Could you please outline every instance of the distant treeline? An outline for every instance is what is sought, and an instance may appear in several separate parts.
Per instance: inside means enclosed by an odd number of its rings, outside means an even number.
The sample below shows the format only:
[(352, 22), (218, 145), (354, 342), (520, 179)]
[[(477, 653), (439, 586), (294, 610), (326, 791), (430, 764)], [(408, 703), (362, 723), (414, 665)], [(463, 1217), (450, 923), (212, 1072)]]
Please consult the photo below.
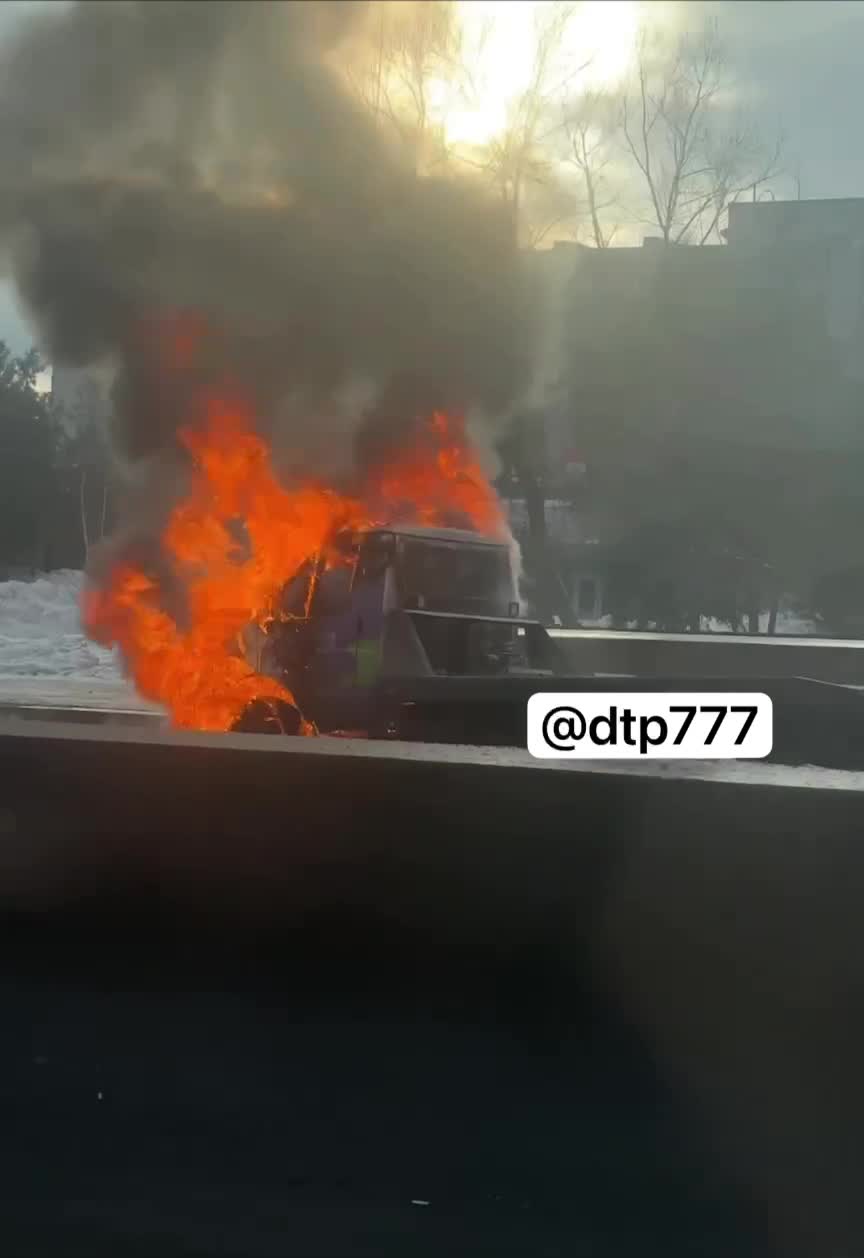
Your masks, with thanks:
[(111, 510), (107, 449), (96, 417), (68, 414), (52, 404), (50, 394), (37, 390), (37, 380), (44, 367), (34, 349), (18, 357), (0, 340), (0, 576), (29, 571), (84, 567), (89, 546), (110, 528)]
[[(827, 632), (858, 635), (864, 632), (864, 555), (858, 556), (864, 534), (864, 469), (849, 457), (840, 471), (811, 461), (787, 466), (772, 478), (761, 467), (724, 466), (717, 456), (644, 469), (639, 487), (614, 461), (597, 459), (570, 493), (575, 516), (590, 534), (590, 523), (602, 506), (601, 546), (566, 543), (547, 534), (545, 500), (568, 492), (546, 464), (541, 427), (531, 424), (531, 439), (502, 441), (501, 492), (524, 501), (528, 516), (521, 536), (527, 593), (540, 617), (578, 623), (577, 586), (588, 576), (603, 588), (603, 611), (620, 627), (634, 624), (677, 632), (698, 631), (703, 616), (737, 629), (754, 628), (767, 612), (770, 632), (780, 602), (792, 599), (800, 613), (821, 619)], [(73, 407), (63, 410), (35, 386), (43, 366), (35, 349), (17, 358), (0, 340), (0, 579), (35, 571), (84, 567), (90, 548), (112, 530), (117, 502), (100, 400), (84, 391)]]

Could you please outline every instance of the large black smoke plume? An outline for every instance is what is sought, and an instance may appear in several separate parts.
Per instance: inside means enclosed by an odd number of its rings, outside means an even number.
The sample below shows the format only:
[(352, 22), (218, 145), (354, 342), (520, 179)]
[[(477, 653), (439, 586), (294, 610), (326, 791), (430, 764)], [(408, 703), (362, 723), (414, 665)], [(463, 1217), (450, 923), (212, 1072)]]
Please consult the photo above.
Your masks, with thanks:
[[(80, 3), (33, 19), (6, 48), (0, 81), (0, 225), (20, 290), (54, 362), (110, 362), (116, 370), (116, 436), (119, 449), (132, 460), (170, 448), (177, 424), (186, 420), (188, 372), (164, 369), (165, 326), (175, 348), (207, 326), (196, 370), (241, 382), (265, 422), (275, 425), (280, 445), (313, 466), (345, 449), (374, 450), (404, 415), (436, 403), (501, 412), (514, 390), (514, 245), (507, 215), (463, 174), (420, 177), (410, 149), (386, 132), (350, 88), (347, 70), (374, 28), (365, 5), (343, 1), (197, 3), (146, 0), (128, 3)], [(358, 441), (358, 415), (371, 404), (376, 416), (371, 432)]]

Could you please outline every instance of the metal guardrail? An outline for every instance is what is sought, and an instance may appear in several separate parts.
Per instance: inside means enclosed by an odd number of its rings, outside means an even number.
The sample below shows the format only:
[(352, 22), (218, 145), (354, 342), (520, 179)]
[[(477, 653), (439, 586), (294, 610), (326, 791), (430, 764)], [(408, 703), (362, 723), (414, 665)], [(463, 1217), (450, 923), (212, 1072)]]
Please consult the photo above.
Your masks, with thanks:
[(725, 675), (802, 676), (839, 683), (864, 685), (864, 641), (800, 637), (784, 637), (725, 634), (660, 634), (623, 631), (550, 629), (550, 633), (563, 657), (568, 671), (625, 675)]
[(810, 648), (837, 648), (864, 651), (864, 639), (853, 639), (824, 637), (801, 634), (789, 635), (748, 634), (728, 632), (696, 633), (663, 633), (648, 631), (618, 630), (589, 628), (576, 629), (548, 628), (550, 636), (561, 639), (588, 640), (613, 640), (623, 642), (665, 642), (669, 643), (725, 645), (744, 647), (752, 644), (765, 647)]

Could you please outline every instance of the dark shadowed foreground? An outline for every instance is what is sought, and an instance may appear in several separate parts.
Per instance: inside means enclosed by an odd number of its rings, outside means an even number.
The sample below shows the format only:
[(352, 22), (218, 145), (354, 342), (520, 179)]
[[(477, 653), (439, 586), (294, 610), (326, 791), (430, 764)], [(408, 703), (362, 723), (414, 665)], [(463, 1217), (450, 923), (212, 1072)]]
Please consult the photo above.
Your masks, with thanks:
[(859, 840), (864, 802), (859, 776), (755, 766), (672, 775), (662, 767), (625, 772), (547, 768), (516, 752), (165, 735), (33, 724), (0, 732), (0, 819), (3, 887), (0, 1245), (14, 1255), (586, 1255), (621, 1258), (862, 1253), (858, 1195), (864, 965), (857, 942), (864, 863)]
[(336, 965), (325, 978), (312, 951), (337, 943), (330, 930), (325, 939), (299, 934), (295, 963), (284, 957), (283, 977), (253, 973), (224, 977), (219, 966), (191, 975), (169, 955), (132, 966), (133, 974), (72, 971), (67, 961), (37, 975), (6, 964), (1, 983), (8, 1030), (3, 1043), (2, 1110), (6, 1146), (1, 1233), (5, 1252), (20, 1254), (255, 1255), (573, 1254), (762, 1254), (745, 1211), (638, 1044), (597, 1018), (576, 1024), (566, 982), (530, 1009), (501, 974), (410, 974), (406, 963), (399, 984), (387, 989), (375, 956), (366, 975)]

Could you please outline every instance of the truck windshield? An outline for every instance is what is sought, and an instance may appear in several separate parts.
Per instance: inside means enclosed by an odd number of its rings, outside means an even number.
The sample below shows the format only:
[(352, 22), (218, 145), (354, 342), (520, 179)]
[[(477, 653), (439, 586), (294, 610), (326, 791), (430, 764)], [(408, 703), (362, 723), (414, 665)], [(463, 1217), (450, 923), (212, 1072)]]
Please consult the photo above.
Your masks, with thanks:
[(510, 579), (509, 556), (505, 548), (500, 547), (403, 539), (400, 543), (397, 561), (397, 578), (401, 598), (406, 606), (421, 606), (429, 610), (444, 610), (506, 615), (510, 596)]

